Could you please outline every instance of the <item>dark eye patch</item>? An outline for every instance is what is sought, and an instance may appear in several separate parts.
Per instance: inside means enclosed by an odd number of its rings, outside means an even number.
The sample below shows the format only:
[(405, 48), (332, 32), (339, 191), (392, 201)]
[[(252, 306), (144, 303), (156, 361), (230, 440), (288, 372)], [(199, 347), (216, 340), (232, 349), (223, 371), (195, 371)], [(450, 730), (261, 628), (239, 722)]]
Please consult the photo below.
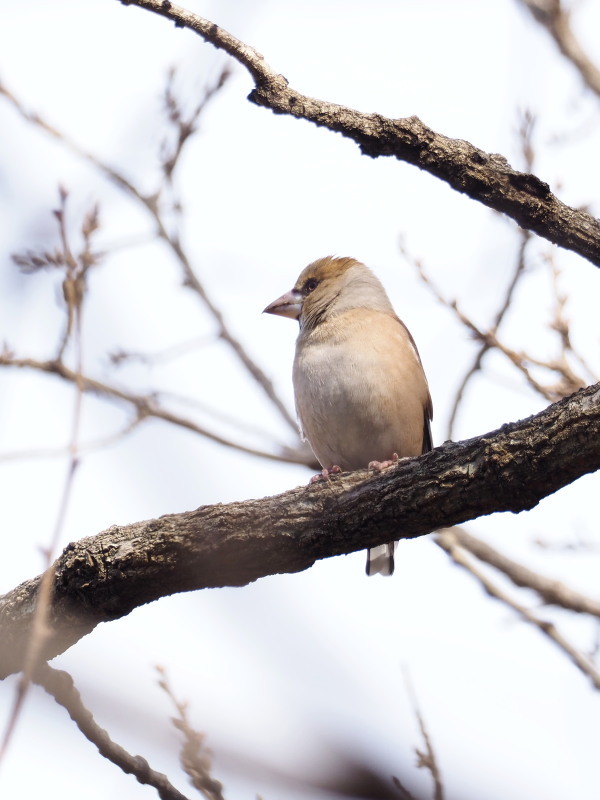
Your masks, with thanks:
[(311, 292), (316, 288), (318, 284), (318, 280), (315, 278), (309, 278), (305, 283), (303, 289), (304, 287), (304, 292), (307, 294)]

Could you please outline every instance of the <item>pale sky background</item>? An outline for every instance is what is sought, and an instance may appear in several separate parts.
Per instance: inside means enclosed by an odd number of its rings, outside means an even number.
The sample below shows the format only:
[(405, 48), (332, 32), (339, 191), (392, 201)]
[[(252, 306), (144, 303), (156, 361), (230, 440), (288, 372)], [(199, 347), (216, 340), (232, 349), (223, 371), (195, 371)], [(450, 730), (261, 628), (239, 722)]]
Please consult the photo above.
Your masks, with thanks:
[[(597, 799), (600, 696), (562, 653), (503, 606), (492, 601), (429, 540), (400, 543), (394, 578), (366, 580), (363, 553), (321, 562), (302, 574), (271, 577), (241, 589), (207, 591), (167, 598), (100, 627), (53, 663), (71, 672), (84, 700), (116, 741), (166, 773), (185, 794), (194, 795), (178, 765), (177, 736), (168, 722), (171, 710), (156, 684), (154, 664), (165, 666), (177, 695), (188, 700), (193, 723), (207, 735), (228, 800), (323, 797), (325, 793), (265, 781), (264, 775), (233, 769), (237, 756), (297, 774), (327, 774), (333, 749), (353, 756), (426, 797), (432, 796), (430, 776), (415, 767), (414, 747), (423, 747), (401, 672), (407, 666), (436, 751), (448, 800)], [(245, 99), (253, 84), (242, 68), (234, 65), (234, 76), (201, 119), (201, 130), (182, 160), (179, 182), (185, 212), (184, 239), (198, 273), (229, 323), (293, 409), (291, 370), (296, 325), (260, 312), (291, 285), (306, 263), (329, 253), (355, 256), (375, 269), (418, 344), (434, 396), (434, 442), (445, 440), (449, 408), (475, 347), (450, 314), (439, 306), (398, 251), (400, 235), (445, 293), (483, 325), (494, 313), (517, 256), (516, 226), (411, 166), (388, 159), (369, 160), (341, 136), (251, 105)], [(599, 103), (514, 0), (188, 1), (185, 7), (208, 17), (252, 45), (302, 93), (394, 117), (416, 114), (435, 131), (465, 139), (522, 167), (516, 138), (519, 108), (538, 114), (536, 172), (570, 205), (586, 204), (597, 217)], [(168, 67), (176, 65), (181, 96), (194, 94), (228, 59), (198, 37), (142, 10), (109, 0), (0, 2), (0, 76), (24, 104), (149, 191), (155, 186), (158, 147), (164, 133), (159, 101)], [(194, 295), (181, 287), (181, 272), (162, 246), (151, 242), (114, 253), (91, 276), (84, 331), (86, 372), (145, 391), (159, 387), (254, 424), (289, 442), (289, 433), (224, 347), (212, 341), (213, 324)], [(56, 274), (22, 276), (9, 253), (58, 243), (52, 215), (59, 182), (69, 189), (71, 228), (94, 201), (100, 202), (102, 226), (97, 245), (106, 248), (149, 235), (151, 223), (88, 165), (26, 123), (0, 97), (0, 337), (23, 355), (52, 355), (63, 323)], [(250, 458), (158, 422), (148, 422), (117, 444), (85, 456), (59, 544), (94, 534), (106, 527), (216, 503), (275, 494), (308, 481), (308, 470)], [(36, 688), (31, 692), (0, 776), (0, 796), (139, 800), (158, 796), (99, 757), (62, 710)], [(598, 586), (597, 499), (600, 483), (591, 475), (518, 517), (499, 515), (473, 522), (468, 529), (546, 573), (594, 595)], [(40, 547), (50, 540), (67, 462), (64, 458), (0, 458), (3, 521), (0, 594), (41, 571)], [(531, 266), (506, 325), (507, 343), (549, 355), (550, 282), (542, 256), (552, 251), (560, 265), (574, 341), (600, 372), (597, 268), (540, 240), (530, 251)], [(0, 371), (0, 456), (68, 445), (73, 389), (41, 375)], [(498, 357), (472, 385), (458, 420), (456, 439), (478, 435), (545, 406)], [(154, 352), (201, 335), (209, 342), (191, 356), (150, 368), (134, 363), (112, 376), (107, 354), (117, 349)], [(116, 433), (128, 418), (123, 408), (88, 396), (84, 398), (83, 441)], [(600, 64), (598, 3), (579, 2), (573, 23), (584, 45)], [(582, 650), (592, 649), (599, 631), (589, 621), (542, 608)], [(173, 401), (173, 407), (230, 434), (231, 428), (200, 408)], [(557, 544), (596, 539), (596, 550), (539, 549), (535, 537)], [(0, 730), (7, 720), (16, 680), (0, 683)]]

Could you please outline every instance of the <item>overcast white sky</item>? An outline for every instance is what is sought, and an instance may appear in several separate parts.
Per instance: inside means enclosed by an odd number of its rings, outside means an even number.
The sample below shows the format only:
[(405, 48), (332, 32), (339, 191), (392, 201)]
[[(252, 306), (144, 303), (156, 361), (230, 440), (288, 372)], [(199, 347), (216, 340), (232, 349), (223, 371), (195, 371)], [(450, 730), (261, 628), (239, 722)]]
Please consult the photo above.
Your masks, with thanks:
[[(491, 601), (427, 539), (400, 544), (394, 578), (366, 580), (363, 553), (319, 563), (304, 574), (272, 577), (242, 589), (204, 592), (168, 598), (101, 627), (53, 663), (70, 671), (89, 706), (114, 738), (192, 794), (177, 764), (177, 738), (167, 722), (171, 712), (155, 681), (154, 664), (166, 666), (177, 694), (190, 701), (193, 722), (207, 734), (228, 799), (317, 796), (232, 768), (237, 755), (298, 773), (327, 771), (333, 750), (347, 753), (431, 797), (430, 777), (415, 768), (414, 748), (423, 746), (400, 670), (407, 665), (438, 756), (449, 800), (596, 799), (600, 698), (565, 657), (505, 608)], [(400, 235), (443, 289), (482, 324), (493, 314), (514, 264), (519, 239), (514, 225), (410, 166), (387, 159), (369, 160), (341, 136), (249, 105), (250, 78), (236, 66), (233, 77), (202, 118), (200, 134), (185, 155), (179, 182), (185, 211), (184, 240), (199, 274), (229, 323), (293, 409), (291, 367), (296, 327), (288, 321), (260, 315), (263, 307), (290, 287), (307, 262), (330, 253), (359, 257), (377, 272), (418, 343), (434, 396), (434, 441), (443, 442), (455, 389), (475, 350), (467, 335), (430, 295), (398, 251)], [(536, 171), (568, 204), (587, 204), (597, 216), (598, 105), (541, 30), (510, 0), (190, 1), (186, 5), (250, 43), (302, 93), (394, 117), (416, 114), (433, 129), (503, 155), (521, 167), (517, 141), (518, 109), (538, 114)], [(162, 137), (160, 98), (168, 66), (178, 65), (181, 94), (194, 93), (227, 59), (190, 32), (115, 0), (1, 2), (0, 76), (21, 100), (149, 191), (156, 185), (156, 154)], [(9, 259), (10, 252), (57, 243), (52, 215), (59, 182), (69, 189), (73, 223), (94, 201), (100, 201), (103, 248), (148, 235), (152, 227), (144, 215), (86, 164), (27, 124), (0, 97), (0, 337), (23, 354), (51, 355), (62, 324), (56, 275), (21, 276)], [(251, 459), (159, 423), (148, 423), (117, 444), (87, 455), (78, 474), (60, 546), (104, 528), (206, 504), (271, 495), (308, 481), (307, 469)], [(214, 331), (197, 298), (181, 287), (181, 274), (164, 249), (152, 242), (113, 254), (92, 276), (85, 315), (85, 370), (102, 378), (111, 375), (106, 354), (118, 348), (152, 352)], [(154, 792), (100, 759), (59, 707), (33, 689), (0, 775), (0, 796), (59, 798), (154, 797)], [(470, 529), (527, 562), (590, 593), (597, 592), (599, 553), (536, 549), (534, 537), (561, 544), (595, 536), (598, 477), (591, 475), (519, 517), (499, 515), (472, 523)], [(39, 547), (50, 540), (67, 459), (0, 459), (3, 526), (0, 594), (41, 570)], [(149, 369), (135, 364), (117, 378), (141, 391), (160, 387), (262, 426), (284, 441), (290, 435), (223, 346), (211, 342), (190, 357)], [(67, 446), (73, 390), (43, 376), (0, 372), (0, 454)], [(500, 359), (491, 359), (485, 376), (475, 380), (459, 417), (456, 438), (470, 437), (535, 412), (544, 405)], [(556, 251), (576, 343), (599, 370), (598, 270), (576, 256)], [(541, 257), (552, 250), (544, 241), (531, 249), (532, 265), (507, 324), (507, 342), (520, 349), (531, 342), (543, 356), (552, 348), (544, 327), (550, 312), (549, 279)], [(119, 431), (127, 414), (102, 400), (85, 398), (83, 440), (88, 441)], [(600, 64), (598, 3), (583, 2), (575, 18), (578, 34)], [(583, 649), (591, 648), (596, 634), (591, 623), (543, 610)], [(15, 680), (0, 684), (0, 730), (9, 712)], [(209, 412), (175, 404), (204, 422)], [(552, 141), (556, 134), (570, 134), (561, 146)]]

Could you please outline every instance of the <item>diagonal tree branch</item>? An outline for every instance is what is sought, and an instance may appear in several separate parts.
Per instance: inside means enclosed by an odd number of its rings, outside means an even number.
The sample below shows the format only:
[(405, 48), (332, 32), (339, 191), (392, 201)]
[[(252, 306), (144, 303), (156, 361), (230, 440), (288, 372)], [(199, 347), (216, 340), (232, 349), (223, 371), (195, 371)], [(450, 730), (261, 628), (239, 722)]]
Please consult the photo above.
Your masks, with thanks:
[(102, 756), (112, 762), (127, 774), (133, 774), (140, 783), (153, 786), (162, 800), (189, 800), (174, 787), (165, 775), (151, 768), (146, 759), (138, 755), (134, 756), (110, 738), (109, 734), (97, 723), (89, 709), (84, 704), (71, 676), (65, 671), (55, 669), (44, 664), (39, 666), (35, 674), (35, 681), (63, 707), (86, 738), (95, 745)]
[(286, 78), (271, 68), (260, 53), (215, 24), (166, 0), (119, 0), (125, 5), (135, 5), (173, 20), (176, 26), (189, 28), (216, 47), (226, 51), (248, 70), (256, 85), (248, 98), (258, 105), (270, 108), (274, 113), (285, 114), (308, 120), (354, 140), (364, 154), (372, 157), (391, 156), (419, 167), (446, 182), (454, 189), (510, 217), (526, 230), (530, 230), (564, 248), (572, 250), (600, 267), (600, 221), (586, 212), (568, 206), (555, 197), (547, 184), (534, 175), (514, 170), (502, 155), (487, 153), (466, 141), (447, 137), (432, 130), (415, 116), (399, 119), (389, 119), (377, 114), (367, 114), (336, 104), (311, 98), (290, 88)]
[(456, 543), (452, 530), (441, 531), (436, 538), (436, 543), (449, 554), (455, 563), (468, 571), (478, 580), (482, 587), (489, 596), (499, 600), (519, 614), (521, 618), (538, 629), (569, 657), (582, 673), (589, 677), (595, 689), (600, 689), (600, 673), (591, 659), (576, 648), (565, 638), (553, 623), (539, 618), (531, 609), (515, 600), (492, 581), (469, 556), (466, 550)]
[(452, 542), (464, 549), (481, 561), (490, 565), (504, 574), (517, 586), (535, 591), (544, 604), (557, 606), (578, 613), (587, 614), (600, 618), (600, 601), (586, 596), (558, 580), (547, 577), (506, 556), (487, 543), (469, 533), (464, 528), (454, 527), (451, 532)]
[[(419, 458), (402, 460), (394, 467), (374, 476), (364, 471), (343, 474), (323, 484), (301, 487), (273, 497), (213, 506), (111, 529), (69, 545), (51, 568), (55, 571), (53, 600), (48, 616), (49, 635), (42, 655), (47, 659), (63, 652), (101, 622), (122, 617), (140, 605), (174, 593), (212, 587), (241, 586), (267, 575), (303, 571), (318, 559), (345, 554), (394, 539), (415, 537), (497, 511), (518, 512), (532, 508), (543, 498), (600, 466), (600, 383), (548, 407), (543, 412), (480, 437), (456, 443), (448, 443)], [(0, 598), (0, 678), (21, 668), (41, 577), (26, 582)]]
[(122, 173), (101, 160), (44, 120), (39, 114), (28, 111), (4, 84), (0, 81), (0, 95), (4, 96), (25, 120), (34, 124), (46, 133), (58, 140), (76, 155), (90, 163), (107, 178), (142, 205), (154, 220), (158, 237), (163, 240), (179, 262), (184, 274), (184, 284), (193, 290), (200, 297), (216, 324), (218, 336), (230, 347), (241, 363), (260, 387), (295, 434), (298, 430), (297, 422), (276, 392), (273, 383), (246, 351), (241, 342), (228, 328), (224, 315), (212, 300), (198, 277), (186, 252), (177, 234), (169, 232), (159, 208), (158, 194), (145, 195)]
[(42, 361), (36, 359), (15, 357), (9, 350), (0, 351), (0, 366), (37, 370), (41, 372), (51, 374), (80, 386), (82, 392), (89, 392), (125, 403), (134, 408), (138, 422), (148, 418), (159, 419), (189, 430), (221, 445), (246, 453), (270, 460), (288, 463), (297, 463), (316, 468), (316, 463), (312, 454), (301, 448), (282, 447), (279, 453), (245, 446), (241, 442), (226, 438), (217, 434), (187, 418), (174, 413), (161, 406), (155, 397), (137, 394), (73, 371), (63, 362), (55, 359)]
[(600, 70), (583, 49), (570, 24), (570, 13), (565, 9), (560, 0), (518, 0), (522, 5), (530, 11), (535, 20), (543, 26), (554, 40), (563, 56), (577, 69), (584, 82), (596, 95), (600, 96)]

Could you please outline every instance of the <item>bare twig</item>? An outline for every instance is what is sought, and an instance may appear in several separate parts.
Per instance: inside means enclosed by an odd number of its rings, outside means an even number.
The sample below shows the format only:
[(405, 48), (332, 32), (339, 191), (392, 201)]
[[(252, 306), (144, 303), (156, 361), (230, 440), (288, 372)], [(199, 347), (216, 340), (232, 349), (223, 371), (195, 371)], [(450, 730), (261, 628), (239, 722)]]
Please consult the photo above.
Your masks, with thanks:
[[(492, 331), (496, 333), (504, 317), (510, 306), (514, 292), (521, 276), (523, 275), (525, 267), (525, 254), (528, 242), (530, 241), (531, 235), (528, 231), (522, 230), (520, 234), (521, 241), (518, 251), (515, 269), (506, 291), (502, 305), (498, 311), (492, 326)], [(450, 411), (447, 433), (447, 438), (453, 438), (455, 421), (468, 384), (472, 378), (482, 367), (484, 356), (493, 346), (489, 343), (483, 341), (475, 357), (472, 365), (465, 374), (456, 392), (455, 398)]]
[(54, 572), (52, 563), (64, 524), (73, 488), (75, 475), (80, 463), (79, 445), (83, 392), (81, 377), (83, 363), (81, 314), (85, 289), (85, 279), (88, 268), (95, 262), (91, 252), (91, 236), (97, 228), (97, 209), (86, 217), (83, 228), (85, 246), (77, 258), (73, 256), (67, 233), (66, 216), (67, 191), (60, 188), (60, 207), (53, 213), (58, 221), (62, 250), (62, 262), (65, 272), (63, 286), (68, 318), (67, 328), (60, 349), (61, 355), (71, 337), (74, 341), (76, 368), (74, 374), (75, 395), (69, 449), (69, 460), (57, 516), (49, 545), (43, 549), (44, 571), (35, 600), (35, 608), (25, 652), (22, 674), (16, 692), (13, 706), (0, 747), (0, 762), (5, 755), (20, 714), (34, 672), (41, 660), (46, 644), (52, 633), (48, 624), (49, 614), (54, 586)]
[[(496, 314), (488, 336), (481, 333), (470, 320), (467, 326), (471, 331), (476, 333), (480, 346), (471, 366), (466, 372), (456, 392), (450, 412), (447, 434), (448, 440), (453, 438), (455, 421), (467, 387), (474, 375), (481, 370), (485, 355), (495, 347), (495, 337), (504, 317), (510, 306), (517, 285), (525, 269), (525, 253), (530, 237), (529, 231), (521, 231), (521, 241), (514, 271), (505, 293), (502, 303)], [(438, 301), (458, 315), (464, 325), (466, 318), (459, 310), (456, 303), (447, 300), (435, 286), (425, 272), (422, 261), (409, 252), (404, 240), (400, 238), (399, 248), (402, 255), (416, 270), (420, 277), (430, 289)]]
[[(524, 376), (531, 387), (539, 394), (550, 402), (557, 400), (569, 393), (584, 387), (587, 383), (583, 378), (575, 374), (566, 360), (562, 358), (548, 359), (538, 359), (527, 353), (516, 351), (506, 345), (498, 338), (496, 330), (492, 328), (484, 330), (462, 311), (455, 300), (448, 300), (435, 285), (431, 279), (426, 273), (421, 262), (415, 259), (414, 263), (418, 270), (420, 277), (440, 303), (453, 312), (462, 325), (468, 329), (484, 347), (486, 351), (494, 349), (503, 354)], [(537, 366), (548, 370), (558, 375), (559, 380), (553, 384), (543, 384), (534, 375), (531, 366)]]
[[(56, 268), (64, 270), (63, 291), (67, 312), (67, 320), (57, 355), (53, 359), (43, 362), (33, 359), (20, 359), (5, 345), (0, 355), (0, 366), (28, 368), (54, 374), (86, 391), (94, 392), (129, 404), (135, 410), (136, 420), (127, 427), (128, 431), (145, 419), (152, 417), (160, 419), (187, 429), (221, 444), (246, 453), (282, 462), (305, 464), (311, 468), (314, 464), (314, 457), (299, 441), (296, 447), (290, 447), (277, 443), (272, 443), (277, 453), (244, 446), (239, 439), (221, 436), (194, 422), (161, 407), (158, 393), (151, 395), (140, 395), (83, 376), (81, 370), (71, 370), (63, 360), (66, 347), (71, 339), (76, 322), (79, 318), (82, 303), (86, 288), (88, 269), (98, 261), (98, 254), (94, 253), (91, 246), (91, 237), (98, 228), (98, 210), (95, 206), (85, 217), (82, 227), (83, 247), (75, 256), (68, 242), (64, 219), (64, 209), (54, 212), (60, 228), (61, 247), (53, 251), (40, 253), (29, 251), (14, 256), (14, 260), (22, 270), (31, 273), (48, 268)], [(240, 432), (247, 432), (249, 427), (245, 422), (229, 420), (229, 424), (235, 424)], [(118, 353), (112, 357), (113, 363), (118, 363), (133, 356), (123, 353)], [(178, 354), (173, 347), (164, 357)], [(60, 193), (64, 203), (67, 193)], [(298, 433), (297, 425), (293, 430)], [(78, 342), (81, 337), (78, 331)]]
[(184, 271), (185, 277), (185, 285), (192, 289), (199, 295), (217, 323), (218, 336), (229, 345), (243, 365), (267, 396), (291, 429), (298, 434), (298, 424), (276, 393), (272, 382), (246, 352), (239, 340), (233, 336), (226, 325), (224, 316), (209, 297), (196, 275), (186, 254), (179, 240), (170, 237), (163, 222), (160, 218), (156, 218), (159, 236), (167, 243), (177, 257)]
[(168, 183), (172, 184), (174, 172), (187, 141), (196, 131), (199, 118), (212, 98), (216, 96), (223, 87), (231, 75), (230, 65), (225, 65), (213, 83), (206, 85), (202, 94), (192, 111), (186, 114), (181, 105), (174, 90), (174, 85), (176, 72), (173, 68), (169, 72), (164, 94), (164, 104), (169, 120), (175, 127), (177, 135), (175, 143), (170, 149), (166, 141), (163, 145), (162, 169)]
[(550, 252), (546, 257), (546, 261), (550, 265), (552, 277), (552, 283), (554, 294), (554, 317), (550, 324), (551, 329), (555, 331), (559, 336), (561, 348), (561, 355), (556, 359), (557, 365), (557, 371), (562, 374), (565, 387), (565, 395), (571, 387), (584, 380), (571, 368), (569, 359), (576, 361), (592, 383), (595, 379), (595, 374), (593, 370), (581, 354), (574, 349), (571, 341), (570, 324), (565, 314), (565, 308), (568, 301), (568, 297), (561, 288), (560, 284), (561, 272), (555, 262), (554, 256)]
[[(107, 436), (79, 444), (79, 453), (81, 457), (87, 454), (109, 447), (114, 444), (119, 442), (135, 429), (142, 421), (137, 415), (119, 430), (112, 434)], [(28, 459), (47, 459), (62, 458), (69, 453), (68, 446), (64, 447), (45, 448), (26, 450), (8, 451), (0, 454), (0, 462), (13, 461)]]
[(112, 740), (106, 730), (100, 727), (94, 718), (90, 710), (85, 707), (70, 675), (66, 672), (52, 668), (45, 663), (36, 669), (34, 680), (48, 692), (66, 711), (86, 738), (95, 745), (102, 756), (116, 765), (125, 773), (134, 775), (138, 782), (155, 787), (161, 800), (187, 800), (187, 798), (173, 786), (165, 775), (152, 769), (142, 756), (134, 756)]
[(521, 4), (530, 11), (535, 20), (543, 26), (554, 40), (563, 56), (577, 69), (584, 82), (596, 95), (600, 96), (600, 70), (583, 49), (572, 29), (570, 22), (570, 13), (563, 6), (560, 0), (520, 0)]
[(519, 614), (525, 621), (534, 626), (568, 656), (581, 672), (589, 678), (596, 689), (600, 689), (600, 672), (588, 657), (575, 648), (557, 629), (553, 623), (538, 618), (530, 609), (514, 600), (510, 595), (498, 587), (477, 565), (469, 556), (464, 548), (460, 546), (452, 530), (445, 530), (438, 533), (436, 543), (450, 555), (454, 562), (470, 572), (478, 581), (487, 594), (499, 600)]
[[(0, 81), (0, 92), (13, 106), (20, 115), (60, 142), (79, 157), (87, 161), (144, 207), (151, 217), (156, 227), (158, 237), (164, 241), (178, 260), (184, 275), (184, 285), (192, 289), (201, 299), (216, 323), (218, 336), (228, 344), (244, 367), (258, 384), (290, 428), (297, 434), (298, 428), (296, 421), (276, 392), (273, 383), (248, 354), (242, 344), (230, 331), (225, 321), (225, 317), (210, 297), (193, 269), (191, 262), (181, 243), (179, 235), (169, 231), (159, 207), (160, 190), (149, 195), (144, 194), (128, 179), (121, 173), (78, 145), (65, 134), (59, 131), (48, 123), (38, 114), (27, 110), (17, 98)], [(206, 105), (206, 100), (214, 95), (216, 90), (208, 92), (201, 105), (201, 111)], [(177, 159), (185, 142), (189, 134), (183, 140), (177, 154)], [(220, 77), (216, 85), (221, 86), (224, 80)], [(169, 169), (171, 175), (175, 161)]]
[(194, 729), (190, 723), (187, 711), (187, 704), (178, 700), (175, 696), (168, 681), (165, 670), (161, 667), (156, 667), (159, 674), (159, 685), (167, 695), (173, 704), (177, 712), (177, 716), (172, 719), (174, 726), (182, 733), (184, 741), (180, 757), (181, 764), (192, 784), (208, 800), (224, 800), (222, 784), (211, 776), (212, 762), (212, 754), (205, 744), (205, 735)]
[(443, 800), (444, 795), (441, 775), (427, 727), (423, 716), (420, 710), (414, 687), (413, 687), (408, 668), (404, 665), (403, 672), (404, 681), (418, 724), (425, 747), (425, 752), (415, 748), (417, 759), (417, 766), (430, 772), (434, 785), (434, 800)]
[(435, 285), (432, 280), (426, 273), (421, 261), (414, 261), (420, 277), (440, 303), (453, 312), (462, 325), (468, 329), (485, 348), (486, 352), (492, 349), (496, 349), (507, 357), (524, 375), (531, 387), (549, 401), (555, 399), (550, 391), (534, 378), (527, 365), (530, 360), (529, 356), (514, 351), (503, 344), (497, 337), (495, 332), (491, 329), (483, 330), (461, 310), (455, 300), (448, 300)]
[[(273, 453), (255, 448), (247, 447), (239, 442), (228, 439), (213, 432), (184, 417), (171, 412), (159, 406), (155, 396), (139, 395), (81, 374), (80, 379), (83, 391), (92, 393), (122, 401), (134, 408), (139, 422), (148, 418), (156, 418), (184, 428), (220, 444), (243, 452), (273, 461), (302, 464), (310, 467), (314, 459), (305, 450), (289, 448), (280, 453)], [(17, 358), (9, 349), (0, 353), (0, 366), (31, 369), (55, 375), (69, 382), (76, 383), (77, 373), (61, 362), (52, 360), (45, 361), (29, 358)]]
[(204, 335), (182, 342), (177, 343), (154, 353), (131, 352), (120, 350), (111, 353), (109, 357), (112, 364), (118, 366), (128, 362), (138, 362), (149, 365), (155, 365), (161, 363), (168, 363), (197, 350), (213, 342), (216, 338), (212, 335)]
[(416, 800), (415, 796), (408, 789), (400, 780), (397, 776), (392, 775), (392, 781), (395, 787), (400, 794), (400, 800)]
[(574, 612), (587, 614), (600, 618), (600, 602), (578, 592), (559, 581), (548, 578), (507, 557), (482, 540), (469, 534), (465, 529), (456, 526), (452, 531), (452, 535), (456, 543), (480, 560), (492, 566), (500, 571), (505, 575), (517, 586), (534, 590), (545, 604), (554, 605)]
[[(472, 378), (482, 369), (485, 355), (496, 347), (495, 343), (498, 331), (513, 301), (515, 291), (525, 271), (526, 265), (526, 251), (531, 238), (530, 232), (526, 230), (520, 230), (520, 243), (512, 276), (505, 291), (503, 298), (490, 327), (490, 333), (494, 336), (483, 339), (478, 335), (480, 345), (471, 366), (466, 372), (458, 388), (450, 411), (447, 434), (447, 438), (453, 438), (455, 421), (467, 387)], [(520, 147), (525, 167), (528, 172), (532, 170), (534, 162), (535, 152), (532, 141), (535, 124), (535, 118), (529, 111), (521, 113), (518, 132)], [(416, 268), (420, 276), (431, 289), (432, 284), (425, 274), (423, 264), (409, 252), (401, 239), (400, 249), (405, 258)], [(440, 293), (436, 288), (435, 293), (438, 299), (457, 313), (457, 307), (442, 298)], [(473, 325), (469, 325), (470, 330), (474, 332)]]

